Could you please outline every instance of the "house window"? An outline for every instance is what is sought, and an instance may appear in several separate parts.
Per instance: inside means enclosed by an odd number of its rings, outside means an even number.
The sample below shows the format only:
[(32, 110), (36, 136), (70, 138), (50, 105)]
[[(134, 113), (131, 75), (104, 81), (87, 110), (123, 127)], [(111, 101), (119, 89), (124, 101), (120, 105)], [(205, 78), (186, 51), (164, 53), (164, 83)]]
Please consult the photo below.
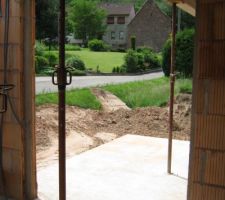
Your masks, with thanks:
[(107, 24), (114, 24), (114, 17), (110, 16), (108, 17), (107, 18)]
[(123, 15), (122, 17), (118, 17), (117, 19), (117, 23), (120, 24), (125, 24), (125, 17)]
[(124, 33), (125, 32), (121, 31), (119, 33), (119, 38), (120, 40), (124, 40)]
[(115, 40), (116, 39), (116, 35), (114, 31), (112, 31), (111, 34), (111, 40)]

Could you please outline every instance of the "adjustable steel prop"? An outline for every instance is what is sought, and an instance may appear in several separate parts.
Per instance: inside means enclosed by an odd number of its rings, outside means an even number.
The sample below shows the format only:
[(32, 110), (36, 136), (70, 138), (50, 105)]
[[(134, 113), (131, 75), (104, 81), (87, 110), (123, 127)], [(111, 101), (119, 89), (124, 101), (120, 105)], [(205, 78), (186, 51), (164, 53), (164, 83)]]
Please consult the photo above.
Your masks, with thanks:
[[(59, 130), (59, 138), (58, 136), (59, 143), (59, 147), (58, 145), (59, 151), (59, 199), (61, 200), (65, 200), (66, 198), (66, 125), (65, 121), (66, 115), (65, 102), (66, 86), (71, 84), (72, 80), (72, 76), (71, 74), (65, 66), (65, 0), (60, 0), (60, 4), (59, 25), (59, 65), (55, 72), (53, 74), (52, 78), (53, 84), (58, 86), (58, 95), (59, 103), (58, 110), (59, 124), (58, 122), (59, 127), (58, 132)], [(57, 79), (57, 81), (55, 81), (55, 76)], [(69, 81), (68, 79), (67, 77), (69, 77)]]
[(169, 128), (168, 147), (168, 164), (167, 171), (170, 175), (171, 173), (172, 153), (172, 149), (173, 131), (173, 120), (174, 96), (175, 78), (175, 68), (176, 50), (176, 20), (177, 12), (176, 3), (173, 3), (172, 26), (172, 36), (171, 55), (171, 59), (170, 78), (170, 99), (169, 118)]

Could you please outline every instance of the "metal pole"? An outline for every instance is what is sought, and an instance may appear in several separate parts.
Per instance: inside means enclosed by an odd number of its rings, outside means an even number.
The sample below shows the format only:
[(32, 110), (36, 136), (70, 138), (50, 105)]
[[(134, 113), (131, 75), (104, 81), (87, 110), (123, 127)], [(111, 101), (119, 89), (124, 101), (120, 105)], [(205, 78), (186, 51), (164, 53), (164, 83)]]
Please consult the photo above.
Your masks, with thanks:
[(173, 113), (174, 99), (174, 95), (175, 77), (175, 73), (174, 75), (175, 68), (176, 50), (176, 46), (175, 48), (176, 42), (176, 3), (173, 3), (172, 20), (172, 36), (171, 55), (171, 60), (170, 79), (170, 99), (169, 118), (169, 130), (168, 149), (168, 167), (167, 171), (170, 175), (171, 173), (172, 154), (172, 150), (173, 128)]
[(65, 115), (65, 101), (66, 79), (65, 58), (65, 0), (60, 0), (60, 4), (59, 25), (59, 66), (57, 75), (58, 85), (59, 111), (58, 109), (59, 115), (59, 199), (61, 200), (65, 200), (66, 198), (66, 145), (66, 136)]

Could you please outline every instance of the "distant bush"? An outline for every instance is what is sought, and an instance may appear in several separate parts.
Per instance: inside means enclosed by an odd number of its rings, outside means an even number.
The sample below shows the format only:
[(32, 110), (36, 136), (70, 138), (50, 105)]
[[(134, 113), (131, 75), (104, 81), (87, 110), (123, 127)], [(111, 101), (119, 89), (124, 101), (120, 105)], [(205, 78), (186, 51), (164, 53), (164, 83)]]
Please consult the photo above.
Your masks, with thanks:
[(137, 52), (133, 50), (128, 50), (128, 51), (125, 57), (125, 62), (124, 67), (125, 67), (127, 72), (130, 73), (132, 73), (140, 71), (141, 67), (140, 69), (139, 61), (139, 57)]
[(153, 52), (153, 49), (150, 48), (145, 46), (141, 46), (143, 47), (139, 47), (137, 48), (137, 52), (142, 53), (148, 53)]
[(36, 56), (35, 59), (35, 69), (36, 73), (40, 73), (41, 71), (47, 69), (45, 68), (49, 68), (49, 63), (48, 59), (42, 56)]
[(96, 66), (96, 71), (97, 73), (101, 73), (99, 65)]
[(131, 36), (130, 41), (131, 39), (131, 46), (132, 50), (136, 50), (136, 37), (135, 36)]
[(35, 55), (38, 56), (43, 56), (44, 52), (47, 48), (44, 43), (42, 43), (38, 41), (36, 41), (35, 44)]
[[(186, 77), (190, 77), (192, 76), (193, 66), (194, 44), (194, 39), (195, 31), (192, 29), (186, 29), (186, 30), (179, 32), (176, 37), (176, 67), (175, 71), (180, 72), (181, 76)], [(170, 72), (171, 58), (171, 38), (169, 38), (166, 42), (164, 46), (162, 54), (163, 56), (162, 63), (162, 67), (165, 75), (169, 77)]]
[(52, 52), (48, 51), (48, 47), (43, 43), (42, 42), (36, 41), (35, 46), (35, 72), (40, 75), (49, 75), (52, 73), (53, 69), (52, 69), (58, 62), (58, 55)]
[(48, 61), (49, 62), (49, 66), (53, 68), (54, 67), (56, 67), (54, 66), (58, 64), (58, 55), (56, 53), (49, 51), (45, 53), (44, 56)]
[(68, 51), (80, 51), (81, 49), (81, 47), (76, 45), (70, 44), (66, 44), (65, 46), (65, 50)]
[(144, 56), (144, 62), (147, 67), (148, 68), (152, 69), (153, 68), (160, 68), (161, 66), (160, 61), (158, 57), (158, 54), (153, 51), (154, 50), (148, 47), (142, 46), (144, 47), (141, 47), (137, 48), (137, 52), (142, 53)]
[(152, 69), (161, 68), (161, 65), (158, 57), (157, 54), (152, 51), (146, 52), (148, 51), (144, 52), (143, 51), (144, 59), (144, 64), (147, 69)]
[(66, 67), (68, 67), (75, 70), (79, 70), (84, 71), (86, 69), (85, 66), (84, 62), (77, 56), (73, 56), (69, 58), (66, 60)]
[(114, 67), (113, 66), (112, 73), (116, 73), (116, 67)]
[(130, 50), (128, 50), (128, 52), (125, 57), (125, 62), (124, 67), (125, 67), (127, 72), (130, 73), (140, 72), (143, 71), (151, 69), (160, 68), (161, 66), (161, 65), (156, 53), (152, 50), (148, 48), (140, 48), (136, 50), (138, 51)]
[(39, 75), (47, 76), (51, 76), (54, 70), (51, 68), (47, 67), (47, 68), (41, 70), (38, 74)]
[(165, 75), (165, 76), (169, 76), (170, 74), (171, 58), (171, 38), (169, 38), (164, 45), (162, 53), (162, 68)]
[(88, 46), (91, 51), (106, 51), (110, 50), (110, 46), (106, 44), (101, 40), (95, 39), (92, 40), (88, 42)]
[(126, 69), (122, 66), (120, 67), (113, 67), (112, 72), (113, 73), (125, 73), (126, 71)]
[(75, 76), (86, 76), (86, 72), (83, 70), (78, 70), (76, 69), (72, 71), (72, 75)]

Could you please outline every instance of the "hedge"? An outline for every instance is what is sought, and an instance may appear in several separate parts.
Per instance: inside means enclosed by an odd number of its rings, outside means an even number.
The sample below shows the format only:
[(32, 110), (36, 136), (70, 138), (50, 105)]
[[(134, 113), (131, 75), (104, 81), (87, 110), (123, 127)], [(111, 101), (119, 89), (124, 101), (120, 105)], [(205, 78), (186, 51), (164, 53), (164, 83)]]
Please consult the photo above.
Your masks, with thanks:
[[(194, 29), (186, 29), (186, 30), (179, 32), (176, 36), (176, 68), (175, 70), (180, 73), (181, 76), (186, 77), (190, 77), (192, 76), (193, 66), (194, 44), (194, 37), (195, 33)], [(163, 71), (165, 75), (165, 76), (169, 76), (170, 72), (171, 58), (171, 38), (169, 38), (166, 42), (163, 48), (162, 57), (163, 55), (162, 64)]]

